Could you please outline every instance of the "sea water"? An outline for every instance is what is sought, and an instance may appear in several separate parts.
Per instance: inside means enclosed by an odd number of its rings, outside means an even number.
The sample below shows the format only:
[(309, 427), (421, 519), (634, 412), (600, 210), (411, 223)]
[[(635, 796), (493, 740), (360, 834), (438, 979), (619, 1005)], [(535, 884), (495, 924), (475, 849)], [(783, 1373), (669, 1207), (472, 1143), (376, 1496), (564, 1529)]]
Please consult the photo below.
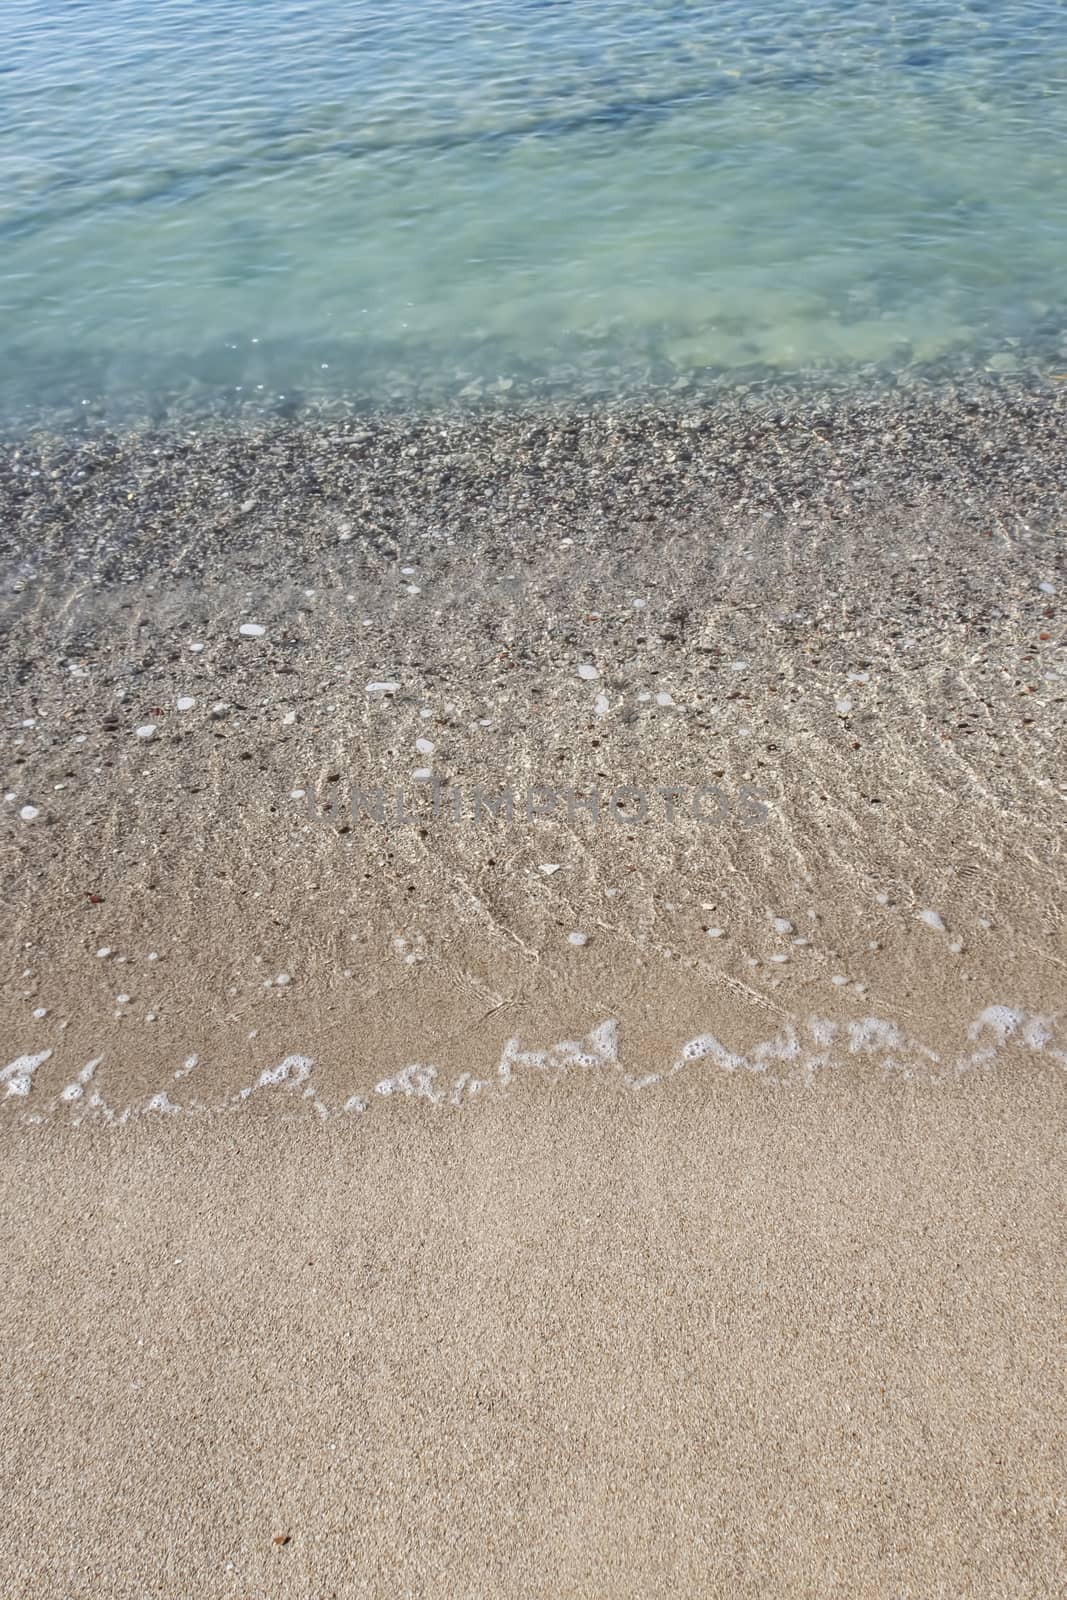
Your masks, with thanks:
[(323, 393), (402, 401), (422, 393), (504, 397), (540, 384), (623, 394), (650, 380), (683, 385), (699, 373), (888, 371), (943, 363), (976, 369), (1067, 368), (1067, 4), (1054, 0), (438, 0), (5, 0), (0, 54), (0, 410), (176, 395), (257, 397), (284, 406)]

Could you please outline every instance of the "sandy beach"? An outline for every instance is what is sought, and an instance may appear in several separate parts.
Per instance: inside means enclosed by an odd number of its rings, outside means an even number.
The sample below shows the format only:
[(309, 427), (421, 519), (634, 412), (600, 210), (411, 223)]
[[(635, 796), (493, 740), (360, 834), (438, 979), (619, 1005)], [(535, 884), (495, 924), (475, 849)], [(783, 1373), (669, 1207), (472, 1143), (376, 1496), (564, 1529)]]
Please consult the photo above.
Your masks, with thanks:
[(234, 1123), (140, 1125), (122, 1134), (35, 1130), (4, 1138), (6, 1594), (272, 1597), (375, 1595), (1049, 1596), (1063, 1586), (1062, 1075), (1012, 1058), (991, 1078), (933, 1090), (858, 1075), (779, 1093), (748, 1077), (715, 1078), (656, 1102), (584, 1086), (430, 1115), (405, 1105), (388, 1122), (317, 1125), (269, 1110)]
[(8, 1250), (2, 1318), (3, 1594), (12, 1596), (649, 1595), (1044, 1597), (1063, 1587), (1063, 1122), (1067, 1047), (1064, 386), (993, 379), (894, 388), (757, 386), (611, 408), (167, 420), (21, 436), (0, 454), (4, 749), (0, 1035), (1, 1221)]

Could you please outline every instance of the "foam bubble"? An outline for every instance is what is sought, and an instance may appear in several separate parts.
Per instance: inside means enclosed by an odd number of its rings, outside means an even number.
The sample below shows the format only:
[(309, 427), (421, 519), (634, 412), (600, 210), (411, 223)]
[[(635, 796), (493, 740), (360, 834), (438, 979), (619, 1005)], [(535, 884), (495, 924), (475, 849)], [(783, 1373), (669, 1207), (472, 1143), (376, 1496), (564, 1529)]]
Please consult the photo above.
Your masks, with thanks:
[(181, 1109), (171, 1101), (165, 1091), (160, 1091), (149, 1098), (145, 1105), (145, 1111), (150, 1112), (156, 1112), (171, 1115), (179, 1114)]
[(83, 1096), (85, 1087), (91, 1082), (98, 1067), (105, 1058), (101, 1056), (92, 1059), (81, 1069), (74, 1080), (64, 1088), (59, 1097), (62, 1102), (73, 1103)]
[[(461, 1106), (476, 1098), (507, 1093), (519, 1076), (534, 1074), (549, 1081), (573, 1072), (614, 1074), (633, 1093), (649, 1089), (675, 1074), (709, 1067), (731, 1074), (744, 1071), (770, 1083), (810, 1085), (818, 1074), (846, 1058), (866, 1057), (882, 1070), (935, 1085), (974, 1070), (988, 1070), (1004, 1047), (1015, 1046), (1046, 1057), (1067, 1069), (1067, 1053), (1057, 1019), (997, 1003), (979, 1012), (964, 1033), (962, 1050), (942, 1055), (889, 1019), (871, 1016), (841, 1024), (819, 1016), (786, 1019), (775, 1034), (752, 1045), (745, 1053), (733, 1051), (712, 1033), (701, 1033), (683, 1043), (675, 1059), (662, 1070), (625, 1071), (617, 1021), (609, 1017), (596, 1024), (583, 1039), (563, 1039), (548, 1048), (526, 1049), (516, 1037), (505, 1042), (495, 1074), (484, 1078), (466, 1070), (451, 1080), (433, 1063), (415, 1062), (377, 1080), (373, 1104), (401, 1096), (432, 1105)], [(306, 1102), (320, 1120), (372, 1109), (366, 1094), (352, 1094), (333, 1107), (312, 1083), (313, 1058), (294, 1054), (263, 1070), (251, 1085), (210, 1105), (196, 1099), (179, 1106), (165, 1089), (113, 1111), (92, 1081), (104, 1058), (93, 1058), (49, 1104), (20, 1113), (20, 1121), (44, 1122), (61, 1107), (79, 1107), (74, 1126), (91, 1117), (118, 1129), (143, 1114), (206, 1115), (235, 1111), (257, 1092), (281, 1087)], [(0, 1073), (9, 1097), (25, 1100), (31, 1095), (35, 1070), (53, 1054), (47, 1050), (14, 1058)], [(181, 1080), (199, 1063), (191, 1054), (172, 1076)]]
[(380, 1080), (375, 1086), (376, 1093), (383, 1097), (398, 1095), (414, 1098), (423, 1098), (437, 1105), (445, 1099), (445, 1093), (436, 1087), (438, 1072), (432, 1065), (412, 1064), (391, 1077)]
[(978, 1041), (984, 1033), (990, 1033), (998, 1045), (1002, 1045), (1019, 1031), (1024, 1019), (1022, 1013), (1011, 1008), (1001, 1005), (993, 1005), (982, 1011), (968, 1030), (968, 1038)]
[(314, 1064), (311, 1058), (299, 1055), (289, 1055), (273, 1069), (265, 1069), (257, 1080), (256, 1087), (261, 1088), (275, 1087), (285, 1083), (302, 1084), (309, 1078)]
[(16, 1058), (0, 1071), (0, 1083), (6, 1083), (6, 1097), (13, 1096), (23, 1098), (30, 1096), (34, 1075), (40, 1066), (51, 1057), (52, 1051), (47, 1049), (35, 1054), (27, 1054)]

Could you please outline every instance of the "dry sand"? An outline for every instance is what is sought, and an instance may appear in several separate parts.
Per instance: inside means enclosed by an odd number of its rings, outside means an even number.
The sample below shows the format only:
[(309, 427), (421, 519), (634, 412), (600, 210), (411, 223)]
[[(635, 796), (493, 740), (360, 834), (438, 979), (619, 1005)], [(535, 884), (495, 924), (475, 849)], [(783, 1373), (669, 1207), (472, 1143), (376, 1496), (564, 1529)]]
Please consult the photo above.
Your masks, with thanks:
[[(1064, 394), (998, 388), (637, 413), (327, 422), (19, 440), (0, 459), (5, 721), (0, 1016), (0, 1224), (9, 1251), (0, 1324), (4, 1515), (2, 1596), (709, 1596), (1046, 1597), (1064, 1585), (1062, 1136), (1067, 1055)], [(515, 817), (472, 815), (477, 787), (516, 794)], [(377, 822), (352, 797), (378, 788), (412, 820)], [(611, 816), (620, 788), (648, 796), (648, 817)], [(433, 816), (422, 771), (463, 801)], [(525, 815), (534, 784), (561, 794), (549, 817)], [(698, 788), (718, 789), (716, 824), (691, 814)]]
[(319, 1126), (274, 1115), (95, 1134), (36, 1130), (5, 1139), (2, 1185), (6, 1254), (3, 1591), (6, 1596), (316, 1597), (366, 1595), (1031, 1597), (1059, 1594), (1064, 1582), (1062, 1075), (1010, 1059), (995, 1076), (935, 1090), (851, 1074), (811, 1090), (774, 1091), (748, 1077), (715, 1078), (655, 1101), (577, 1088), (429, 1115), (410, 1105), (384, 1121)]

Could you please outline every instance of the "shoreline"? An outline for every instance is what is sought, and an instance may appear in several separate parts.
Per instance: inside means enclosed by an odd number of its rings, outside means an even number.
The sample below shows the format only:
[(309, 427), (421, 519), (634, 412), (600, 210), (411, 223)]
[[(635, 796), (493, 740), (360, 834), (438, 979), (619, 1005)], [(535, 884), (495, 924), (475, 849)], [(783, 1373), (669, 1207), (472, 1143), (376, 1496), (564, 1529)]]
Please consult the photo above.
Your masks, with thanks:
[[(409, 359), (389, 371), (390, 384), (361, 382), (360, 362), (348, 368), (348, 377), (320, 387), (322, 362), (337, 354), (328, 347), (304, 354), (313, 378), (285, 383), (285, 393), (251, 379), (268, 377), (261, 342), (253, 340), (220, 374), (217, 350), (175, 379), (175, 363), (162, 358), (142, 374), (121, 364), (112, 374), (106, 362), (91, 363), (77, 399), (70, 391), (67, 358), (39, 378), (37, 404), (0, 400), (0, 443), (9, 444), (36, 436), (243, 431), (277, 427), (392, 426), (419, 420), (448, 425), (559, 419), (596, 413), (637, 416), (740, 408), (784, 412), (824, 405), (847, 406), (1052, 395), (1067, 382), (1067, 351), (1058, 333), (1038, 339), (996, 338), (965, 345), (941, 358), (847, 364), (687, 366), (642, 351), (623, 364), (599, 358), (595, 349), (561, 371), (539, 371), (526, 362), (516, 369), (502, 350), (497, 378), (467, 369), (451, 380), (435, 365), (414, 373)], [(36, 355), (10, 347), (10, 366), (34, 369)]]
[[(1, 1120), (12, 1128), (120, 1130), (144, 1119), (158, 1125), (175, 1118), (204, 1123), (265, 1110), (286, 1125), (358, 1119), (409, 1103), (440, 1112), (516, 1098), (535, 1107), (546, 1095), (563, 1090), (610, 1103), (648, 1094), (698, 1096), (719, 1091), (715, 1080), (748, 1079), (791, 1100), (829, 1082), (839, 1089), (906, 1083), (936, 1097), (970, 1081), (1005, 1075), (1045, 1077), (1055, 1085), (1067, 1069), (1067, 1028), (1059, 1016), (990, 1005), (973, 1018), (952, 1044), (939, 1048), (883, 1017), (781, 1016), (774, 1031), (737, 1046), (707, 1031), (674, 1046), (639, 1027), (633, 1051), (622, 1041), (618, 1021), (607, 1017), (581, 1035), (544, 1046), (514, 1035), (504, 1040), (496, 1063), (484, 1061), (477, 1022), (464, 1032), (462, 1052), (432, 1046), (415, 1062), (373, 1062), (329, 1040), (325, 1062), (293, 1050), (277, 1061), (263, 1055), (264, 1043), (248, 1051), (235, 1088), (226, 1061), (191, 1053), (161, 1081), (127, 1104), (108, 1104), (109, 1082), (123, 1065), (120, 1046), (92, 1058), (64, 1083), (56, 1067), (78, 1058), (69, 1045), (22, 1054), (0, 1071), (6, 1102)], [(733, 1017), (743, 1037), (755, 1032), (742, 994), (731, 996)], [(506, 1002), (488, 1009), (493, 1016), (510, 1008)], [(129, 1064), (119, 1077), (129, 1093)], [(267, 1062), (260, 1071), (246, 1063), (257, 1058)]]

